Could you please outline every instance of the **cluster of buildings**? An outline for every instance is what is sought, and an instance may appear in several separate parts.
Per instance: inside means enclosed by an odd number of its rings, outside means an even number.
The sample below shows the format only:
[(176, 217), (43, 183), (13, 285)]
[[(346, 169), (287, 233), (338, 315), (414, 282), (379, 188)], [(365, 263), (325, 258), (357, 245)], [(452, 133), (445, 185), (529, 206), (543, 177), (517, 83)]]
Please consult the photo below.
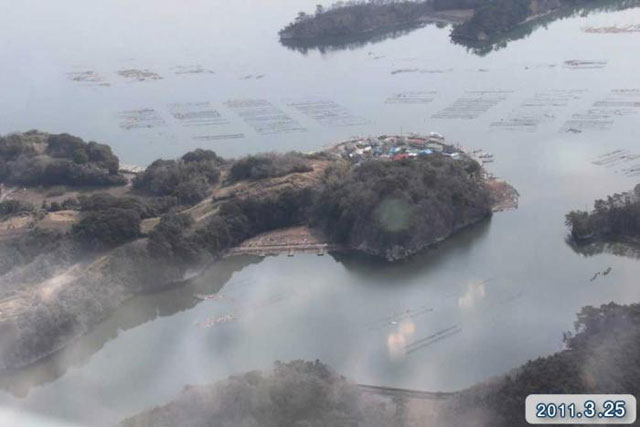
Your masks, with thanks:
[(354, 163), (358, 163), (365, 160), (373, 158), (380, 159), (387, 159), (391, 161), (395, 161), (422, 156), (426, 156), (437, 154), (448, 156), (455, 158), (460, 158), (466, 154), (461, 149), (446, 143), (444, 137), (436, 132), (431, 132), (428, 136), (416, 134), (390, 136), (386, 135), (375, 137), (365, 137), (355, 138), (338, 145), (336, 148), (341, 156), (348, 159)]

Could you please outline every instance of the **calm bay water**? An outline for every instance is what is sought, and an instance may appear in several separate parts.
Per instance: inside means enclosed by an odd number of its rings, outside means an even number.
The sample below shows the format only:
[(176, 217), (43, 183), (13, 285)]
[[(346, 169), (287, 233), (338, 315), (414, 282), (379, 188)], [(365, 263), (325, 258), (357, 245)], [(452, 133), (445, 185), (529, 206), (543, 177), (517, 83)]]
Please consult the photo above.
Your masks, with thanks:
[[(611, 98), (613, 89), (640, 89), (640, 34), (588, 34), (583, 27), (638, 24), (640, 9), (564, 19), (480, 58), (449, 42), (447, 29), (427, 27), (396, 38), (350, 50), (300, 53), (280, 46), (276, 31), (301, 9), (313, 10), (316, 1), (148, 1), (128, 2), (30, 1), (0, 4), (0, 133), (33, 128), (69, 133), (111, 144), (124, 163), (146, 164), (160, 156), (170, 158), (200, 146), (230, 157), (261, 151), (314, 150), (353, 135), (436, 130), (467, 147), (488, 150), (497, 158), (488, 169), (511, 182), (521, 192), (520, 210), (496, 214), (492, 220), (462, 232), (438, 248), (393, 266), (357, 257), (308, 256), (229, 259), (219, 262), (188, 287), (132, 300), (88, 336), (50, 360), (13, 377), (0, 379), (0, 421), (28, 418), (88, 425), (111, 424), (144, 408), (169, 402), (186, 384), (207, 383), (246, 370), (268, 368), (274, 360), (320, 359), (358, 382), (430, 390), (456, 390), (506, 372), (528, 360), (562, 349), (562, 331), (570, 330), (577, 311), (586, 304), (640, 302), (640, 263), (635, 258), (601, 254), (585, 258), (565, 244), (564, 214), (571, 209), (588, 207), (595, 198), (632, 188), (638, 181), (619, 170), (625, 166), (604, 167), (591, 164), (600, 155), (619, 149), (638, 153), (638, 115), (610, 107), (607, 129), (575, 133), (559, 132), (571, 115), (588, 113), (596, 102)], [(306, 130), (263, 135), (252, 126), (251, 115), (229, 100), (264, 100), (290, 118), (287, 127)], [(473, 120), (432, 118), (460, 98), (487, 97), (471, 91), (500, 91), (501, 100)], [(193, 103), (206, 103), (221, 116), (216, 125), (188, 126), (170, 112), (187, 111)], [(293, 105), (319, 99), (342, 107), (340, 122), (323, 117), (312, 117)], [(502, 130), (490, 124), (512, 117), (530, 116), (532, 99), (537, 126), (532, 132)], [(123, 130), (123, 111), (154, 110), (153, 128)], [(146, 69), (163, 76), (161, 80), (130, 82), (115, 73), (124, 69)], [(429, 103), (397, 104), (384, 102), (397, 93), (432, 92)], [(91, 70), (109, 87), (73, 81), (68, 74)], [(233, 313), (235, 321), (205, 329), (196, 323)], [(197, 303), (194, 294), (219, 292), (224, 299)], [(597, 61), (587, 68), (567, 66), (566, 60)], [(561, 102), (547, 99), (569, 89), (573, 94)], [(591, 276), (612, 266), (612, 273), (591, 282)], [(200, 67), (213, 73), (182, 73)], [(223, 139), (240, 133), (244, 138)]]

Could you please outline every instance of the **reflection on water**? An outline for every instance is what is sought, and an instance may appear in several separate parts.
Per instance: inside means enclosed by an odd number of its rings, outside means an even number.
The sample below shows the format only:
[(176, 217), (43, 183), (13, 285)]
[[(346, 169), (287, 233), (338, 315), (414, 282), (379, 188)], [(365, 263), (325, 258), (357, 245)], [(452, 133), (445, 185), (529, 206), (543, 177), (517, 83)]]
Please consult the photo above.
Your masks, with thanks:
[(492, 217), (484, 219), (473, 225), (459, 231), (444, 241), (436, 244), (416, 255), (403, 260), (392, 263), (379, 258), (358, 253), (332, 253), (333, 258), (345, 266), (351, 273), (361, 276), (364, 280), (369, 276), (381, 277), (379, 275), (387, 275), (395, 281), (403, 280), (418, 276), (437, 266), (442, 260), (452, 256), (461, 256), (474, 250), (474, 244), (490, 232)]
[(614, 242), (598, 241), (587, 244), (578, 244), (569, 234), (565, 239), (566, 244), (571, 247), (575, 253), (587, 257), (591, 257), (603, 254), (609, 254), (631, 258), (640, 259), (640, 247), (631, 243), (621, 242)]
[(547, 29), (548, 25), (556, 21), (578, 16), (585, 17), (592, 13), (603, 12), (611, 12), (620, 11), (640, 6), (640, 0), (602, 0), (600, 1), (583, 4), (573, 7), (563, 8), (557, 11), (517, 26), (514, 30), (502, 34), (498, 34), (483, 41), (457, 40), (452, 40), (453, 43), (462, 45), (466, 47), (468, 52), (481, 56), (506, 48), (510, 42), (528, 37), (535, 31), (541, 28)]
[[(0, 80), (6, 90), (0, 98), (0, 125), (5, 132), (38, 127), (111, 143), (123, 162), (145, 164), (158, 157), (173, 158), (200, 146), (230, 157), (263, 151), (310, 151), (357, 134), (440, 131), (452, 141), (496, 155), (490, 171), (512, 183), (522, 195), (519, 210), (499, 214), (398, 265), (352, 254), (319, 257), (314, 255), (222, 261), (186, 287), (135, 299), (77, 344), (33, 368), (0, 381), (0, 407), (19, 413), (41, 414), (87, 425), (110, 425), (145, 408), (166, 404), (187, 385), (215, 381), (239, 372), (272, 367), (273, 360), (320, 359), (357, 382), (418, 389), (450, 391), (463, 388), (562, 348), (562, 331), (570, 330), (580, 307), (611, 302), (627, 303), (640, 301), (638, 260), (610, 255), (580, 256), (562, 240), (567, 230), (562, 221), (566, 212), (633, 185), (632, 178), (591, 163), (598, 155), (618, 149), (636, 152), (638, 123), (635, 116), (620, 116), (609, 130), (560, 135), (555, 122), (541, 122), (532, 133), (491, 132), (491, 125), (541, 92), (590, 89), (553, 113), (559, 123), (610, 95), (612, 89), (637, 88), (637, 34), (604, 36), (582, 33), (581, 26), (637, 21), (639, 10), (565, 20), (495, 55), (477, 57), (450, 43), (445, 31), (433, 27), (375, 44), (375, 52), (343, 51), (322, 56), (316, 51), (303, 56), (279, 45), (276, 32), (291, 16), (292, 2), (200, 0), (188, 4), (142, 0), (138, 9), (123, 1), (106, 3), (96, 13), (94, 3), (75, 1), (74, 10), (97, 15), (109, 11), (104, 28), (84, 23), (82, 38), (91, 49), (68, 52), (65, 45), (79, 40), (73, 16), (43, 2), (39, 15), (54, 18), (29, 27), (30, 8), (17, 3), (7, 25), (0, 25), (0, 36), (15, 43), (12, 51), (1, 50)], [(309, 130), (307, 134), (261, 135), (225, 104), (226, 100), (265, 99)], [(286, 99), (326, 98), (372, 123), (361, 127), (330, 127), (288, 105)], [(507, 99), (476, 119), (463, 121), (431, 117), (470, 91), (515, 91)], [(173, 142), (156, 137), (158, 130), (120, 130), (117, 112), (155, 109), (180, 137)], [(187, 126), (172, 115), (176, 106), (211, 112), (205, 139), (193, 141)], [(75, 67), (112, 77), (110, 88), (79, 86), (65, 75)], [(119, 83), (115, 71), (133, 68), (155, 70), (166, 79), (131, 84)], [(608, 67), (581, 71), (535, 64), (560, 64), (569, 59), (604, 59)], [(215, 65), (216, 73), (177, 78), (172, 70), (179, 64)], [(393, 94), (421, 94), (420, 102), (384, 103)], [(194, 294), (212, 295), (222, 287), (223, 300), (196, 301)], [(115, 33), (111, 22), (132, 22)], [(229, 16), (212, 28), (210, 16)], [(264, 74), (266, 78), (245, 80), (238, 77)], [(212, 138), (221, 135), (245, 135), (234, 139)], [(408, 68), (419, 71), (391, 74)], [(173, 28), (167, 38), (167, 21)], [(522, 66), (534, 64), (525, 74)]]
[[(281, 44), (290, 49), (301, 53), (306, 56), (310, 51), (316, 50), (323, 54), (330, 52), (344, 50), (353, 50), (361, 48), (370, 44), (375, 44), (387, 40), (397, 39), (410, 33), (426, 26), (425, 24), (420, 24), (400, 29), (396, 28), (366, 33), (352, 36), (331, 38), (325, 38), (318, 40), (280, 40)], [(437, 24), (438, 28), (442, 28), (443, 24)]]
[(197, 296), (217, 293), (231, 278), (234, 274), (249, 265), (261, 262), (262, 258), (247, 256), (239, 256), (218, 262), (201, 275), (186, 282), (179, 287), (167, 291), (135, 297), (124, 304), (108, 319), (100, 324), (90, 333), (81, 337), (71, 345), (30, 367), (0, 376), (0, 388), (8, 391), (17, 397), (23, 398), (27, 396), (31, 388), (51, 382), (64, 375), (69, 368), (82, 366), (90, 360), (91, 356), (102, 349), (106, 343), (117, 338), (120, 333), (161, 317), (167, 317), (192, 308), (203, 300)]
[[(640, 6), (640, 0), (603, 0), (570, 7), (564, 7), (559, 10), (529, 21), (506, 33), (499, 34), (482, 41), (460, 40), (452, 40), (452, 43), (461, 45), (466, 47), (468, 52), (481, 56), (485, 56), (490, 53), (507, 47), (510, 42), (528, 37), (535, 31), (541, 28), (547, 28), (549, 24), (556, 21), (578, 16), (585, 17), (592, 13), (620, 11)], [(422, 24), (407, 28), (386, 30), (369, 33), (362, 35), (306, 41), (281, 40), (282, 45), (306, 55), (312, 50), (317, 50), (322, 53), (343, 50), (352, 50), (361, 48), (367, 45), (381, 42), (386, 40), (399, 38), (419, 29), (423, 28), (430, 24)], [(450, 26), (442, 23), (434, 23), (437, 27), (443, 29)]]

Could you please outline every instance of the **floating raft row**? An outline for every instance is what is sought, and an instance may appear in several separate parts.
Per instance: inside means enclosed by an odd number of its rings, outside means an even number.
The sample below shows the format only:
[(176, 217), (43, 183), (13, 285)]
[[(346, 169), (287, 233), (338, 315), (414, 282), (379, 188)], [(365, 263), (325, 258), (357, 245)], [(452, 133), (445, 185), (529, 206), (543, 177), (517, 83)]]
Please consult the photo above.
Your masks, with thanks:
[(124, 69), (118, 71), (117, 74), (122, 77), (126, 79), (130, 82), (141, 82), (151, 80), (160, 80), (164, 78), (157, 73), (146, 69)]
[(640, 89), (614, 89), (603, 99), (597, 101), (587, 110), (579, 113), (573, 114), (569, 120), (562, 126), (561, 132), (579, 133), (586, 131), (600, 130), (607, 130), (611, 128), (617, 118), (640, 113)]
[(70, 72), (66, 74), (69, 80), (87, 86), (98, 86), (107, 87), (111, 85), (103, 76), (96, 72), (91, 70), (86, 71)]
[(168, 109), (172, 117), (176, 120), (183, 126), (188, 127), (211, 126), (217, 126), (229, 124), (229, 121), (225, 118), (208, 102), (199, 102), (195, 103), (176, 103), (168, 105)]
[(432, 118), (439, 119), (475, 119), (495, 106), (506, 99), (508, 94), (513, 93), (510, 91), (467, 91), (464, 96), (458, 99), (450, 106), (433, 115)]
[(232, 100), (225, 102), (225, 105), (236, 113), (250, 126), (256, 130), (260, 135), (274, 135), (295, 132), (303, 132), (307, 130), (300, 124), (268, 101), (260, 99), (240, 99), (238, 100)]
[(635, 177), (640, 176), (640, 154), (631, 152), (627, 150), (618, 149), (604, 154), (595, 159), (592, 164), (608, 168), (614, 170), (615, 173), (618, 173), (628, 177)]
[(204, 135), (194, 136), (193, 138), (194, 140), (203, 141), (211, 141), (224, 140), (241, 139), (245, 138), (245, 134), (241, 133), (237, 133), (239, 134), (231, 134), (209, 135)]
[(491, 123), (492, 128), (503, 130), (533, 132), (537, 131), (539, 125), (553, 121), (555, 119), (559, 109), (567, 106), (570, 102), (581, 99), (587, 90), (560, 90), (552, 90), (537, 92), (534, 96), (523, 101), (523, 103), (511, 112), (507, 118)]
[(304, 99), (300, 100), (289, 100), (285, 101), (288, 106), (294, 108), (304, 115), (314, 120), (324, 127), (343, 127), (364, 125), (370, 123), (365, 118), (352, 114), (348, 109), (328, 99)]
[(565, 60), (562, 67), (573, 70), (596, 69), (601, 69), (606, 67), (609, 61), (603, 60)]
[(156, 110), (152, 109), (142, 109), (138, 110), (131, 110), (118, 113), (118, 116), (120, 120), (120, 128), (127, 130), (138, 129), (148, 129), (152, 128), (165, 127), (166, 123)]
[(390, 104), (426, 104), (430, 103), (434, 100), (438, 93), (437, 91), (408, 91), (406, 92), (397, 93), (391, 96), (386, 99), (385, 103)]
[(213, 70), (205, 68), (199, 64), (193, 65), (181, 65), (173, 67), (173, 71), (175, 75), (203, 74), (216, 74)]

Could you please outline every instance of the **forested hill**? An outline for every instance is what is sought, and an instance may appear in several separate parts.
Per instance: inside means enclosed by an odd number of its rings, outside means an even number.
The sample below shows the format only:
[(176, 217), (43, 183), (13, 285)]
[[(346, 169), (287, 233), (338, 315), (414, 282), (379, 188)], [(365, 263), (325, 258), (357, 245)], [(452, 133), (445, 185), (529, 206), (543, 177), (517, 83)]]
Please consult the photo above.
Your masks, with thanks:
[(577, 243), (599, 240), (612, 241), (637, 241), (640, 237), (640, 184), (633, 191), (609, 196), (605, 199), (597, 200), (594, 204), (594, 209), (590, 212), (578, 210), (570, 212), (566, 217), (566, 224), (570, 227), (572, 236)]
[(496, 427), (528, 426), (524, 416), (524, 401), (529, 394), (639, 394), (640, 389), (640, 304), (622, 305), (611, 303), (597, 308), (588, 306), (581, 310), (575, 323), (575, 333), (565, 333), (566, 349), (553, 355), (528, 362), (508, 375), (486, 384), (479, 385), (461, 393), (455, 405), (442, 420), (441, 425), (469, 425), (459, 422), (473, 416), (478, 425)]
[(283, 44), (294, 47), (334, 45), (338, 40), (346, 41), (357, 36), (361, 38), (367, 36), (372, 39), (379, 34), (418, 26), (430, 22), (452, 23), (455, 27), (451, 33), (452, 40), (461, 44), (474, 47), (478, 43), (492, 41), (509, 33), (526, 23), (548, 15), (564, 16), (568, 10), (579, 12), (581, 8), (609, 9), (634, 7), (639, 4), (638, 0), (447, 0), (413, 1), (387, 1), (381, 0), (370, 2), (339, 2), (326, 9), (319, 5), (313, 14), (300, 12), (294, 21), (280, 31), (280, 37)]
[(325, 10), (319, 5), (314, 15), (308, 15), (304, 12), (300, 12), (294, 21), (280, 31), (280, 36), (283, 41), (290, 40), (299, 40), (326, 39), (346, 37), (386, 29), (392, 29), (419, 23), (418, 19), (433, 9), (428, 2), (411, 2), (405, 1), (386, 4), (379, 4), (371, 2), (358, 4), (354, 2), (345, 6), (332, 8)]
[[(0, 342), (0, 369), (16, 369), (40, 360), (90, 329), (137, 293), (157, 291), (181, 279), (187, 268), (205, 265), (241, 243), (260, 234), (296, 226), (311, 227), (345, 247), (395, 261), (411, 255), (492, 214), (492, 190), (479, 164), (463, 153), (449, 153), (426, 150), (420, 155), (399, 154), (395, 159), (370, 157), (357, 161), (330, 151), (312, 154), (290, 153), (265, 153), (227, 161), (210, 150), (196, 150), (173, 160), (158, 159), (132, 180), (118, 174), (118, 161), (108, 146), (85, 142), (69, 135), (51, 136), (36, 132), (0, 138), (0, 227)], [(65, 281), (52, 289), (62, 273)], [(106, 186), (112, 183), (131, 183), (125, 186)], [(28, 185), (17, 191), (16, 184)]]
[(567, 349), (547, 357), (528, 362), (508, 375), (438, 400), (410, 400), (399, 394), (385, 401), (380, 394), (371, 400), (362, 390), (321, 363), (297, 361), (286, 363), (277, 362), (272, 372), (253, 372), (234, 376), (214, 384), (187, 387), (177, 398), (167, 405), (150, 409), (124, 421), (122, 426), (173, 425), (193, 426), (208, 425), (259, 425), (272, 426), (293, 425), (370, 426), (374, 427), (419, 425), (438, 426), (515, 427), (528, 425), (525, 419), (524, 402), (529, 394), (579, 393), (610, 394), (639, 394), (640, 387), (640, 305), (621, 306), (612, 303), (598, 307), (585, 307), (578, 315), (574, 333), (564, 335)]
[(526, 21), (533, 18), (547, 14), (551, 12), (565, 8), (570, 8), (597, 3), (597, 0), (489, 0), (475, 7), (473, 16), (462, 24), (455, 27), (451, 35), (454, 40), (480, 41), (489, 39), (499, 34), (507, 33)]
[(81, 139), (67, 134), (54, 135), (35, 131), (31, 131), (21, 134), (12, 134), (5, 136), (0, 136), (0, 183), (5, 183), (10, 185), (33, 186), (67, 185), (74, 186), (103, 186), (122, 185), (126, 184), (126, 179), (119, 174), (119, 159), (112, 152), (110, 146), (93, 142), (87, 143)]

